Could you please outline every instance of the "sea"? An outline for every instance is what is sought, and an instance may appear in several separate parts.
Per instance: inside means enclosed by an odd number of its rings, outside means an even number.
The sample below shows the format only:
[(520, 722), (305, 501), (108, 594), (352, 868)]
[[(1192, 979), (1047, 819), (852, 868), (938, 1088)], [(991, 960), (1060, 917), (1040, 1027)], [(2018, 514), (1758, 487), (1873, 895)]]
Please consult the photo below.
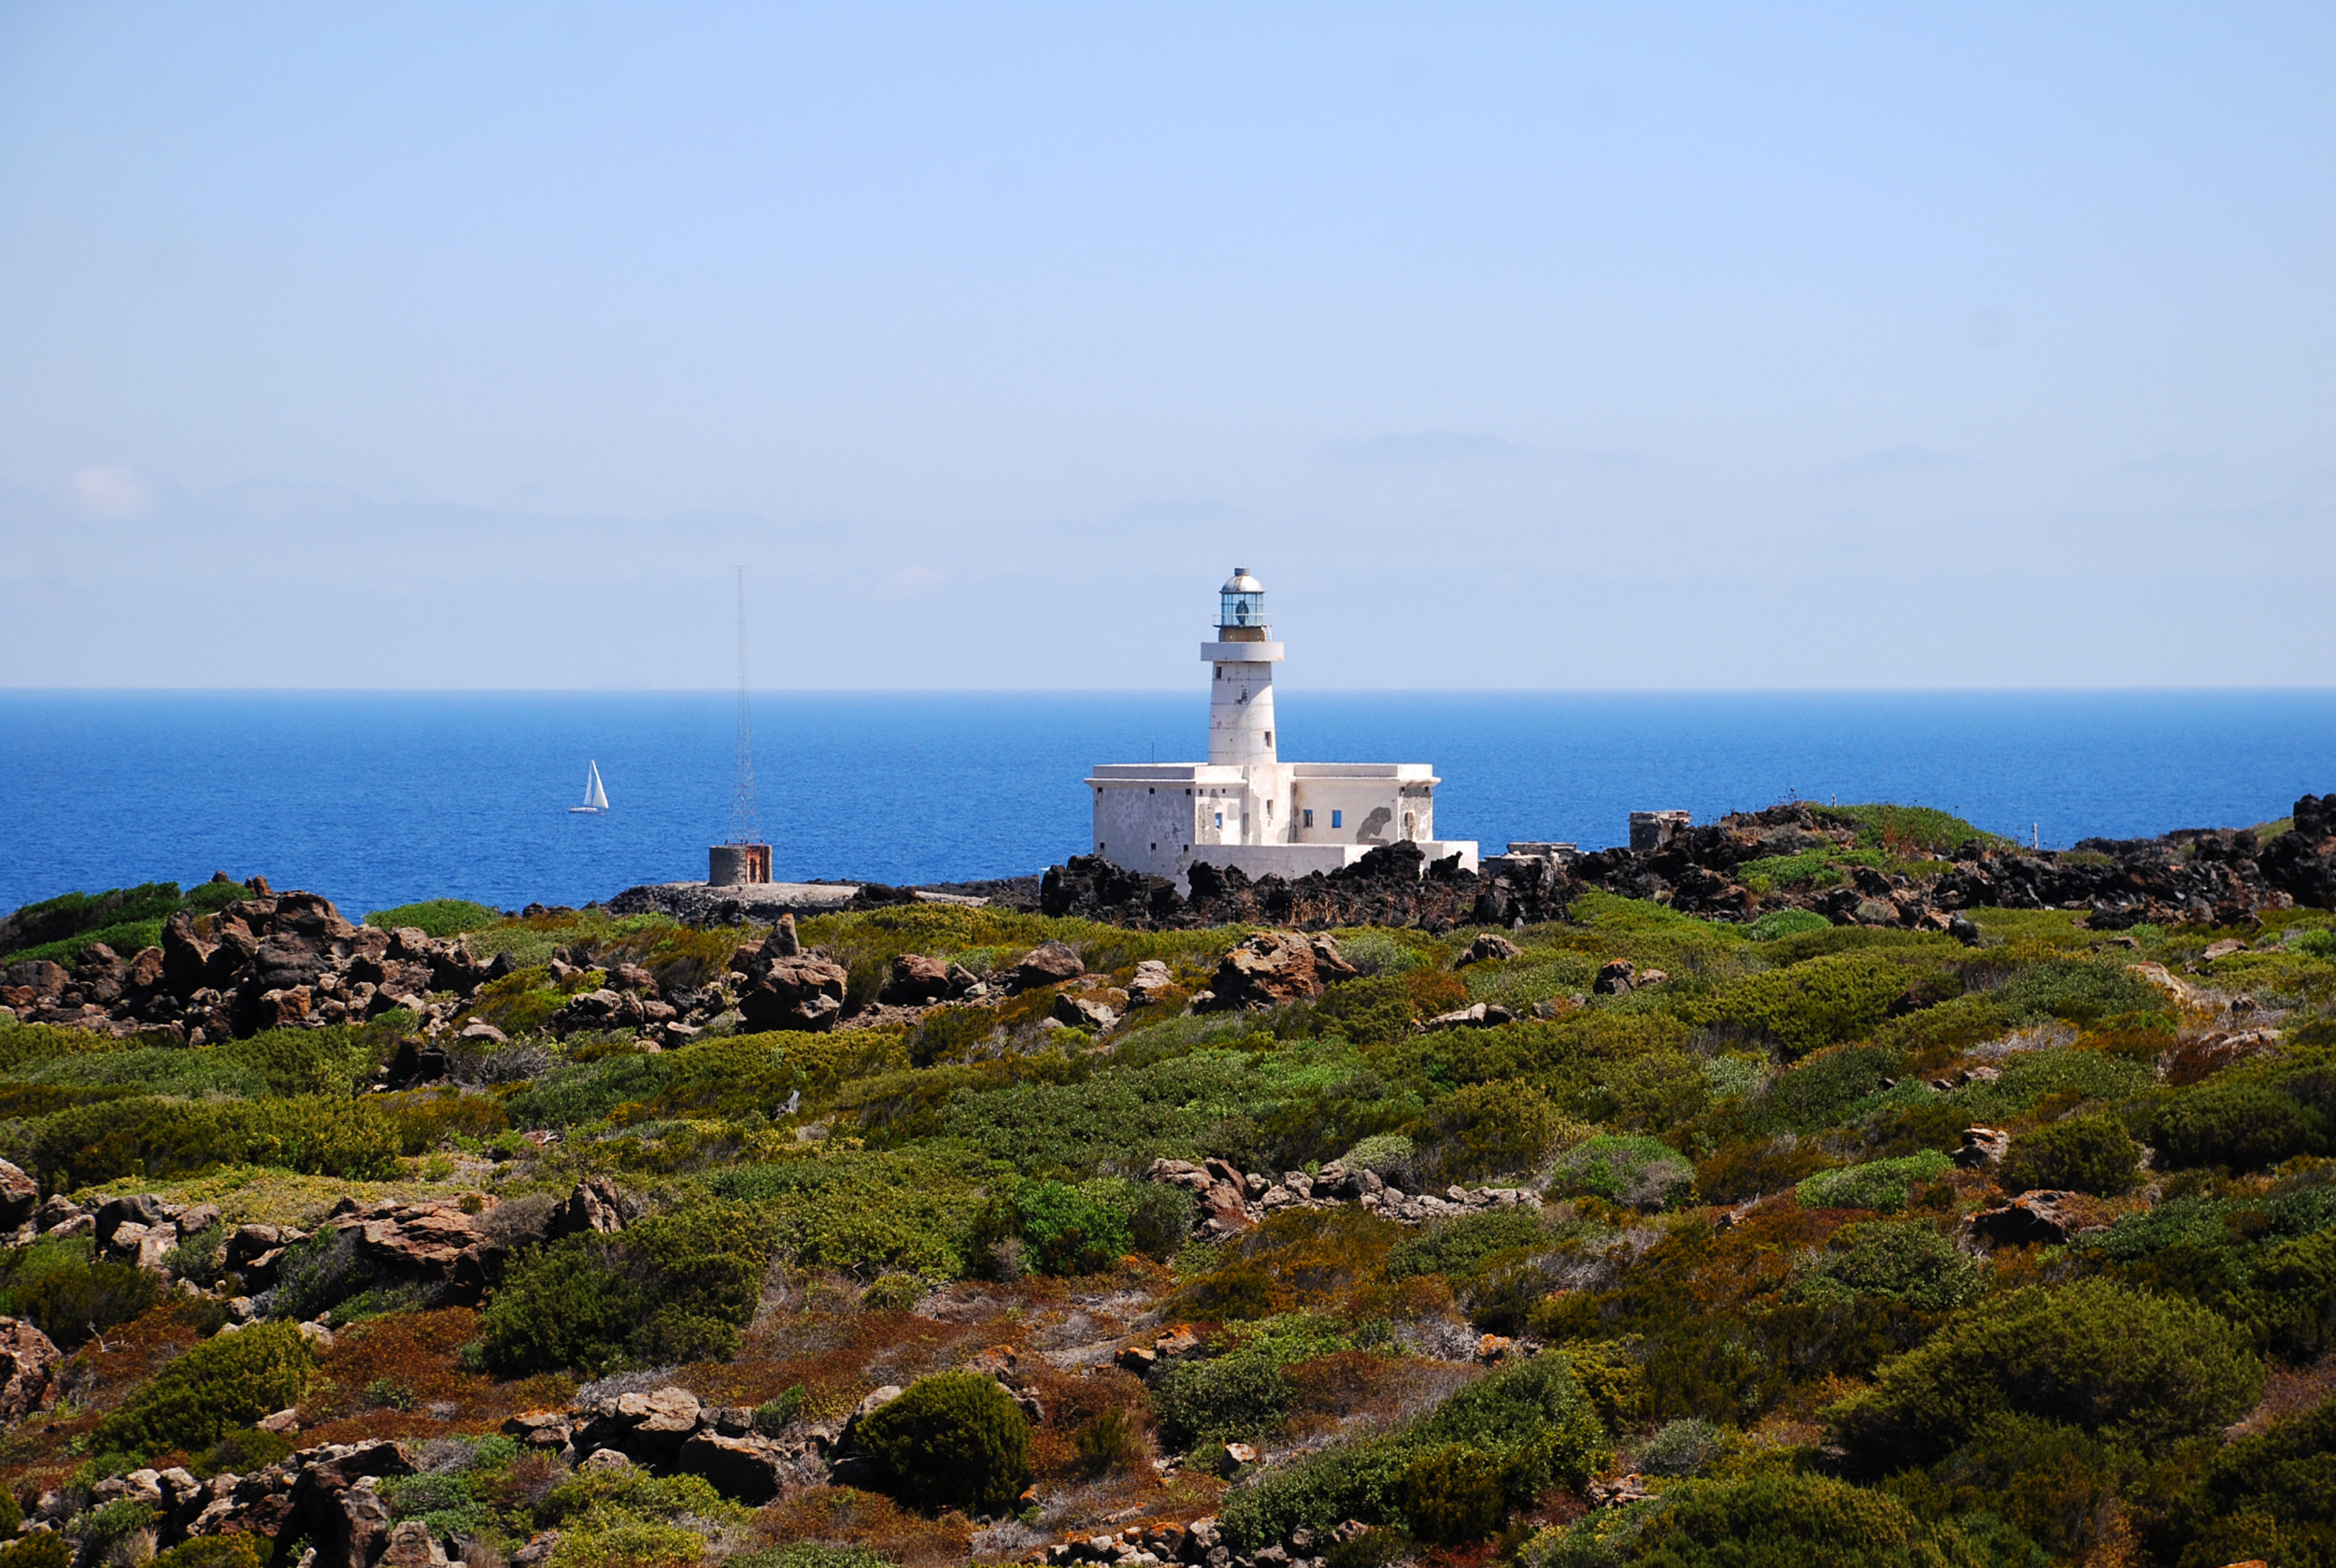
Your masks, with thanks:
[[(69, 891), (230, 874), (326, 893), (349, 916), (431, 897), (463, 897), (510, 910), (534, 902), (580, 905), (639, 883), (704, 878), (707, 846), (732, 837), (740, 754), (737, 696), (719, 692), (208, 692), (0, 691), (0, 911)], [(2184, 827), (2252, 825), (2286, 815), (2300, 793), (2336, 791), (2336, 690), (2077, 692), (1278, 692), (1283, 755), (1296, 761), (1430, 762), (1439, 777), (1435, 828), (1443, 839), (1571, 841), (1589, 849), (1625, 841), (1632, 809), (1686, 809), (1701, 820), (1793, 798), (1934, 805), (2019, 841), (2063, 847), (2087, 836), (2144, 836)], [(1096, 763), (1188, 760), (1205, 751), (1205, 692), (755, 692), (749, 707), (754, 834), (771, 844), (776, 877), (928, 884), (1033, 874), (1090, 847), (1086, 770)], [(594, 763), (612, 804), (605, 815), (574, 815)]]

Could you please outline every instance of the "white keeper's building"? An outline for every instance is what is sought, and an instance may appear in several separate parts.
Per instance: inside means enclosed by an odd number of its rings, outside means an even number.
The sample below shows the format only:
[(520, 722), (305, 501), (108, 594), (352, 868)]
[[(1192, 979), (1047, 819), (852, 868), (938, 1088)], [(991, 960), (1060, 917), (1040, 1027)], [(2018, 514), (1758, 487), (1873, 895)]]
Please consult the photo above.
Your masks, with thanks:
[(1439, 781), (1429, 763), (1288, 763), (1277, 759), (1273, 667), (1284, 659), (1284, 645), (1273, 638), (1259, 581), (1238, 567), (1221, 590), (1217, 636), (1200, 649), (1213, 669), (1207, 763), (1100, 764), (1086, 782), (1093, 794), (1093, 853), (1126, 870), (1168, 877), (1188, 892), (1189, 867), (1197, 862), (1239, 868), (1254, 879), (1273, 873), (1291, 879), (1355, 862), (1373, 848), (1400, 840), (1415, 840), (1430, 862), (1459, 853), (1465, 870), (1478, 867), (1477, 842), (1438, 840), (1433, 828), (1433, 791)]

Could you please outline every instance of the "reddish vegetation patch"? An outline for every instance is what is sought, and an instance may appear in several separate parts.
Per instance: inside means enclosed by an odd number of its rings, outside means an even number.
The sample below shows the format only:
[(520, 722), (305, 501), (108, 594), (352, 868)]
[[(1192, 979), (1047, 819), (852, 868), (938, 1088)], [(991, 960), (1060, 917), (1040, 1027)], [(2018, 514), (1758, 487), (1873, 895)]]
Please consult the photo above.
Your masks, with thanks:
[(2306, 1366), (2290, 1368), (2273, 1365), (2260, 1402), (2243, 1420), (2228, 1429), (2227, 1435), (2234, 1440), (2259, 1434), (2281, 1422), (2305, 1413), (2336, 1393), (2336, 1351), (2329, 1351)]
[(774, 1504), (758, 1515), (753, 1529), (760, 1539), (773, 1546), (801, 1541), (865, 1545), (904, 1568), (934, 1568), (937, 1564), (963, 1562), (971, 1548), (972, 1522), (953, 1510), (934, 1519), (903, 1508), (880, 1494), (846, 1488), (813, 1488)]
[(499, 1383), (485, 1375), (463, 1370), (458, 1358), (461, 1347), (478, 1336), (477, 1314), (470, 1308), (457, 1307), (384, 1317), (341, 1330), (301, 1407), (303, 1443), (352, 1442), (362, 1437), (423, 1437), (491, 1429), (508, 1416), (523, 1409), (564, 1404), (574, 1391), (574, 1380), (561, 1375)]

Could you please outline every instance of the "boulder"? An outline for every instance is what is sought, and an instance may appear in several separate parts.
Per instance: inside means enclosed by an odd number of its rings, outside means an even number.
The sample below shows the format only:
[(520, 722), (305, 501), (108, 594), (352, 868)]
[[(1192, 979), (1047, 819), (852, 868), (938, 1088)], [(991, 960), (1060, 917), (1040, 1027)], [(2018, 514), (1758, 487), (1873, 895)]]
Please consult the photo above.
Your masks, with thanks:
[(1620, 995), (1629, 993), (1633, 988), (1636, 972), (1635, 965), (1629, 961), (1617, 959), (1607, 962), (1600, 967), (1591, 988), (1594, 995)]
[(945, 999), (952, 994), (953, 989), (948, 964), (942, 960), (913, 953), (904, 953), (894, 959), (889, 982), (878, 1000), (895, 1005), (926, 1005)]
[(1358, 972), (1340, 954), (1333, 939), (1326, 934), (1310, 934), (1295, 931), (1269, 931), (1255, 933), (1223, 955), (1210, 984), (1211, 1010), (1273, 1006), (1317, 998), (1332, 983), (1355, 976)]
[(1969, 1222), (1974, 1233), (2000, 1245), (2056, 1244), (2065, 1242), (2077, 1227), (2067, 1206), (2073, 1194), (2049, 1190), (2028, 1190), (2000, 1205), (1978, 1212)]
[(1517, 957), (1522, 950), (1517, 944), (1496, 934), (1488, 932), (1479, 934), (1454, 966), (1460, 967), (1474, 963), (1510, 959)]
[(702, 1408), (697, 1397), (677, 1386), (667, 1385), (647, 1392), (628, 1392), (603, 1401), (593, 1408), (591, 1424), (579, 1437), (578, 1447), (615, 1448), (636, 1459), (671, 1456), (697, 1431)]
[(1080, 976), (1086, 972), (1084, 963), (1075, 950), (1060, 941), (1047, 941), (1025, 953), (1012, 967), (1011, 978), (1016, 990), (1062, 982)]
[(158, 1195), (149, 1193), (118, 1197), (107, 1201), (97, 1210), (93, 1233), (94, 1244), (102, 1251), (109, 1247), (117, 1231), (125, 1224), (135, 1224), (150, 1229), (159, 1228), (176, 1230), (172, 1223), (176, 1209)]
[(2000, 1162), (2008, 1149), (2009, 1134), (2000, 1130), (1977, 1125), (1965, 1128), (1961, 1134), (1961, 1146), (1951, 1158), (1958, 1166), (1971, 1170), (1987, 1169)]
[(14, 1233), (31, 1224), (42, 1202), (37, 1183), (20, 1168), (4, 1160), (0, 1160), (0, 1233)]
[(626, 1222), (622, 1195), (614, 1183), (605, 1176), (592, 1176), (581, 1179), (553, 1217), (549, 1233), (554, 1237), (591, 1233), (614, 1233), (623, 1229)]
[[(359, 1256), (375, 1273), (400, 1279), (446, 1286), (450, 1299), (473, 1304), (481, 1296), (505, 1247), (482, 1224), (482, 1216), (495, 1205), (491, 1198), (478, 1216), (466, 1213), (457, 1203), (428, 1201), (406, 1204), (386, 1200), (363, 1206), (345, 1198), (326, 1221), (332, 1230), (352, 1238)], [(230, 1241), (231, 1257), (237, 1242)]]
[(419, 1519), (409, 1519), (398, 1523), (391, 1530), (380, 1556), (374, 1560), (373, 1568), (448, 1568), (449, 1560), (426, 1523)]
[(842, 1015), (849, 976), (844, 966), (816, 955), (772, 958), (766, 940), (762, 957), (736, 1005), (747, 1025), (752, 1029), (811, 1032), (829, 1030)]
[(675, 1457), (676, 1468), (702, 1476), (720, 1493), (756, 1508), (776, 1498), (795, 1470), (786, 1450), (769, 1439), (753, 1435), (725, 1435), (714, 1431), (699, 1431), (685, 1441)]
[(1127, 989), (1130, 1003), (1134, 1005), (1147, 1005), (1174, 986), (1173, 975), (1167, 964), (1159, 960), (1145, 960), (1138, 962)]
[(1086, 1029), (1100, 1033), (1109, 1030), (1118, 1021), (1117, 1013), (1107, 1005), (1089, 998), (1061, 993), (1057, 995), (1050, 1013), (1051, 1018), (1068, 1027)]
[(50, 1403), (52, 1373), (62, 1359), (60, 1351), (36, 1326), (15, 1318), (0, 1318), (0, 1424), (12, 1423)]

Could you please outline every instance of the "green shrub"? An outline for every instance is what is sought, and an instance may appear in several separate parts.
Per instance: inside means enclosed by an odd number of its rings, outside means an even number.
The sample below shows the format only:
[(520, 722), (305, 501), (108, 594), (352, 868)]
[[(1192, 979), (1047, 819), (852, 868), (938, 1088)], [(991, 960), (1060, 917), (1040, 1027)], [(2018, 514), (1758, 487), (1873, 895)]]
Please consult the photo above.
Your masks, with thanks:
[(499, 911), (471, 901), (457, 899), (434, 899), (374, 911), (365, 916), (363, 924), (383, 930), (417, 927), (432, 937), (445, 939), (497, 922), (503, 918)]
[(1565, 1124), (1563, 1117), (1541, 1091), (1528, 1083), (1509, 1081), (1469, 1085), (1432, 1105), (1425, 1122), (1432, 1139), (1422, 1160), (1421, 1176), (1430, 1186), (1444, 1186), (1465, 1180), (1530, 1173), (1539, 1166)]
[(256, 1543), (264, 1538), (239, 1532), (221, 1535), (195, 1537), (153, 1557), (147, 1568), (264, 1568), (265, 1560), (261, 1556)]
[(1810, 932), (1830, 929), (1830, 923), (1827, 917), (1811, 910), (1788, 907), (1771, 911), (1746, 925), (1746, 934), (1755, 940), (1765, 942)]
[(904, 1274), (888, 1274), (878, 1277), (862, 1294), (862, 1304), (868, 1310), (908, 1312), (929, 1292), (926, 1284), (916, 1276)]
[(893, 1568), (890, 1561), (866, 1546), (843, 1546), (816, 1542), (797, 1542), (782, 1547), (724, 1558), (723, 1568)]
[(1922, 968), (1900, 960), (1887, 950), (1859, 950), (1813, 958), (1800, 963), (1735, 980), (1682, 1005), (1681, 1016), (1698, 1025), (1722, 1024), (1765, 1035), (1789, 1058), (1867, 1034), (1887, 1016), (1892, 1004), (1925, 974)]
[[(2237, 1171), (2258, 1170), (2300, 1155), (2324, 1155), (2331, 1152), (2331, 1119), (2322, 1107), (2291, 1091), (2294, 1084), (2260, 1076), (2242, 1076), (2227, 1071), (2182, 1092), (2154, 1113), (2147, 1136), (2168, 1166), (2219, 1165)], [(2318, 1090), (2324, 1082), (2316, 1074), (2304, 1083)]]
[(1607, 1460), (1602, 1430), (1563, 1356), (1545, 1355), (1490, 1373), (1424, 1415), (1392, 1431), (1317, 1453), (1267, 1474), (1230, 1494), (1219, 1513), (1229, 1542), (1242, 1551), (1284, 1539), (1302, 1523), (1324, 1533), (1350, 1517), (1369, 1525), (1401, 1520), (1403, 1478), (1422, 1455), (1456, 1447), (1473, 1449), (1502, 1481), (1503, 1507), (1524, 1506), (1554, 1485), (1581, 1485)]
[(572, 1367), (596, 1376), (628, 1363), (657, 1364), (731, 1357), (757, 1304), (769, 1250), (768, 1228), (748, 1207), (734, 1204), (706, 1204), (642, 1220), (614, 1236), (577, 1235), (524, 1250), (508, 1265), (502, 1287), (490, 1297), (482, 1314), (482, 1356), (488, 1368), (507, 1375)]
[(1806, 1178), (1796, 1186), (1796, 1195), (1802, 1207), (1841, 1207), (1889, 1212), (1904, 1208), (1914, 1181), (1933, 1179), (1953, 1168), (1951, 1160), (1935, 1150), (1923, 1150), (1914, 1155), (1823, 1171)]
[(1978, 1295), (1983, 1283), (1977, 1263), (1959, 1249), (1951, 1238), (1927, 1222), (1868, 1221), (1841, 1227), (1829, 1238), (1826, 1250), (1805, 1260), (1789, 1293), (1796, 1298), (1820, 1301), (1873, 1296), (1900, 1300), (1922, 1312), (1946, 1314)]
[(1194, 1195), (1183, 1189), (1161, 1183), (1146, 1182), (1136, 1187), (1128, 1219), (1132, 1250), (1163, 1262), (1173, 1258), (1190, 1237), (1199, 1209)]
[(937, 1150), (844, 1151), (716, 1171), (705, 1183), (712, 1194), (750, 1207), (770, 1232), (775, 1247), (803, 1266), (845, 1269), (860, 1274), (904, 1271), (937, 1280), (961, 1276), (983, 1215), (995, 1207), (986, 1190), (997, 1179), (997, 1168), (986, 1161), (946, 1147)]
[(1403, 940), (1397, 934), (1381, 928), (1367, 928), (1337, 935), (1340, 953), (1364, 977), (1399, 976), (1430, 964), (1429, 957)]
[(1053, 1181), (1022, 1184), (1013, 1198), (1020, 1235), (1029, 1250), (1026, 1256), (1041, 1272), (1059, 1276), (1094, 1274), (1115, 1264), (1133, 1248), (1132, 1219), (1134, 1204), (1133, 1185), (1115, 1178), (1102, 1178), (1074, 1187)]
[(1408, 1036), (1417, 1012), (1410, 989), (1400, 976), (1417, 964), (1379, 972), (1386, 976), (1351, 981), (1331, 988), (1313, 1008), (1316, 1026), (1324, 1033), (1337, 1035), (1360, 1046), (1384, 1045)]
[(1074, 1449), (1083, 1474), (1099, 1475), (1112, 1470), (1135, 1471), (1147, 1456), (1139, 1421), (1127, 1409), (1115, 1407), (1104, 1411), (1080, 1426), (1074, 1434)]
[(1559, 1158), (1550, 1179), (1551, 1191), (1594, 1195), (1620, 1205), (1650, 1211), (1676, 1206), (1692, 1200), (1694, 1170), (1675, 1149), (1651, 1137), (1601, 1135), (1588, 1140)]
[(261, 1324), (207, 1340), (177, 1358), (98, 1424), (92, 1440), (98, 1447), (148, 1453), (207, 1448), (230, 1430), (251, 1426), (262, 1417), (296, 1404), (305, 1390), (313, 1362), (306, 1343), (291, 1324)]
[(1391, 1183), (1408, 1178), (1416, 1157), (1414, 1142), (1403, 1133), (1384, 1133), (1365, 1137), (1349, 1147), (1341, 1157), (1341, 1162), (1348, 1172), (1368, 1171)]
[(2168, 1556), (2181, 1568), (2210, 1568), (2248, 1558), (2268, 1560), (2283, 1568), (2326, 1568), (2336, 1561), (2336, 1401), (2323, 1401), (2319, 1405), (2268, 1431), (2230, 1444), (2211, 1459), (2201, 1476), (2167, 1510)]
[(1397, 1505), (1411, 1532), (1421, 1540), (1455, 1546), (1481, 1539), (1499, 1527), (1505, 1510), (1504, 1467), (1499, 1458), (1464, 1446), (1450, 1445), (1425, 1451), (1411, 1461), (1397, 1482)]
[(1426, 1274), (1465, 1275), (1491, 1255), (1545, 1242), (1550, 1236), (1538, 1211), (1523, 1206), (1494, 1208), (1439, 1220), (1407, 1235), (1390, 1249), (1385, 1269), (1391, 1280)]
[(2140, 1181), (2140, 1149), (2120, 1119), (2105, 1113), (2073, 1118), (2025, 1133), (2014, 1139), (2001, 1167), (1998, 1181), (2009, 1192), (2041, 1189), (2064, 1189), (2109, 1196), (2128, 1191)]
[(1267, 1355), (1237, 1354), (1178, 1361), (1161, 1376), (1151, 1390), (1151, 1404), (1160, 1423), (1162, 1445), (1173, 1450), (1189, 1451), (1212, 1443), (1257, 1438), (1270, 1433), (1289, 1413), (1292, 1394), (1275, 1361)]
[(1854, 1462), (1875, 1471), (1930, 1462), (1970, 1436), (1984, 1420), (2001, 1412), (2075, 1426), (2146, 1452), (2214, 1430), (2248, 1409), (2261, 1388), (2264, 1371), (2239, 1329), (2190, 1302), (2148, 1295), (2099, 1279), (2058, 1289), (2027, 1288), (1985, 1301), (1919, 1347), (1881, 1366), (1873, 1387), (1830, 1408), (1825, 1417)]
[(72, 1568), (75, 1559), (74, 1549), (64, 1535), (53, 1532), (35, 1535), (0, 1547), (0, 1568)]
[(229, 1432), (187, 1467), (202, 1478), (220, 1474), (249, 1475), (263, 1469), (293, 1451), (293, 1445), (278, 1434), (251, 1428)]
[(90, 1262), (91, 1245), (86, 1238), (44, 1237), (28, 1247), (12, 1250), (0, 1264), (0, 1311), (30, 1320), (64, 1350), (75, 1350), (92, 1336), (138, 1318), (164, 1298), (160, 1276), (129, 1264)]
[(1688, 1418), (1668, 1422), (1650, 1437), (1640, 1452), (1639, 1468), (1646, 1474), (1669, 1476), (1685, 1476), (1702, 1474), (1726, 1451), (1727, 1438), (1722, 1430), (1701, 1418)]
[(2128, 973), (2122, 961), (2113, 958), (2048, 961), (2018, 971), (1993, 997), (2015, 1025), (2052, 1018), (2087, 1025), (2122, 1014), (2159, 1015), (2170, 1010), (2165, 995)]
[(860, 1421), (860, 1437), (903, 1499), (921, 1507), (962, 1506), (970, 1513), (1005, 1514), (1028, 1483), (1029, 1426), (1012, 1396), (994, 1380), (978, 1375), (952, 1373), (921, 1378), (895, 1399)]
[(1832, 1480), (1795, 1475), (1761, 1475), (1737, 1481), (1688, 1481), (1674, 1486), (1651, 1504), (1591, 1515), (1556, 1539), (1539, 1538), (1523, 1558), (1529, 1568), (1612, 1568), (1644, 1564), (1650, 1568), (1995, 1568), (1990, 1560), (1950, 1525), (1928, 1523), (1894, 1497)]

